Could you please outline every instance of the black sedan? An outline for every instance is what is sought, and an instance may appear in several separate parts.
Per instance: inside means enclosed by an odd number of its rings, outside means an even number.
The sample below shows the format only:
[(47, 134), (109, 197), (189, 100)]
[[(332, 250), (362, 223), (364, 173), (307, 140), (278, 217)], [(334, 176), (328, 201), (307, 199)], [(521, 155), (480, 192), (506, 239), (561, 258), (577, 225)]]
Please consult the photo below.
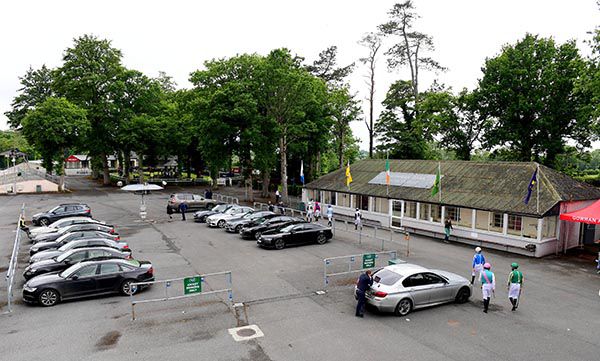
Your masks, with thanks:
[(267, 234), (263, 233), (257, 241), (257, 244), (262, 247), (269, 248), (282, 249), (287, 246), (313, 243), (324, 244), (333, 236), (331, 228), (314, 223), (305, 223), (301, 224), (293, 224), (285, 227), (278, 231), (270, 232)]
[(119, 293), (127, 295), (137, 292), (138, 288), (131, 283), (139, 282), (154, 281), (152, 263), (145, 261), (110, 259), (112, 260), (90, 261), (78, 263), (59, 273), (55, 272), (37, 276), (26, 282), (23, 288), (23, 300), (30, 303), (37, 303), (46, 307), (52, 306), (63, 300), (99, 295)]
[(197, 222), (201, 223), (205, 223), (207, 217), (218, 213), (223, 213), (229, 209), (237, 205), (231, 204), (219, 204), (214, 207), (210, 210), (208, 210), (198, 211), (194, 213), (194, 221)]
[(258, 240), (263, 232), (269, 232), (280, 229), (291, 224), (302, 223), (306, 222), (302, 219), (288, 216), (278, 216), (269, 219), (262, 223), (257, 225), (248, 225), (242, 228), (239, 232), (243, 239), (254, 239)]
[(225, 230), (228, 232), (239, 233), (243, 226), (252, 226), (257, 225), (267, 220), (277, 216), (279, 216), (273, 212), (269, 211), (260, 211), (252, 213), (248, 213), (241, 217), (228, 220), (225, 225)]
[(72, 241), (65, 244), (59, 248), (39, 252), (30, 257), (30, 264), (44, 260), (53, 258), (73, 249), (95, 247), (106, 247), (115, 249), (124, 252), (131, 253), (131, 250), (126, 242), (119, 241), (119, 242), (103, 238), (93, 238), (91, 239), (85, 239)]
[(61, 271), (79, 262), (100, 259), (107, 259), (111, 258), (124, 259), (131, 259), (131, 252), (124, 252), (108, 247), (93, 247), (91, 248), (77, 248), (63, 253), (55, 257), (37, 262), (33, 263), (25, 269), (23, 275), (26, 280), (30, 279), (41, 274), (52, 272)]
[(40, 242), (48, 242), (53, 241), (57, 239), (63, 235), (69, 233), (85, 231), (100, 231), (112, 234), (116, 234), (115, 229), (112, 225), (107, 225), (92, 223), (84, 223), (82, 224), (76, 224), (65, 227), (60, 229), (56, 232), (44, 233), (36, 236), (31, 239), (34, 244)]
[(82, 239), (99, 238), (104, 238), (116, 241), (120, 241), (120, 236), (100, 231), (80, 231), (66, 234), (60, 237), (54, 241), (46, 242), (39, 242), (33, 245), (30, 249), (30, 256), (42, 251), (50, 249), (58, 249), (63, 245), (71, 241)]

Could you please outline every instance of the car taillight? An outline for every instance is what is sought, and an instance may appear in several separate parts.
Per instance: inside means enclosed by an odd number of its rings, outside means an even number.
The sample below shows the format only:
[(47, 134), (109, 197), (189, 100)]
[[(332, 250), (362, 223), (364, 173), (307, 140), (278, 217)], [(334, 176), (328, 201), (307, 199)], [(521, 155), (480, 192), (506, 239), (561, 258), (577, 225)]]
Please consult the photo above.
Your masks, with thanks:
[(133, 259), (131, 253), (129, 253), (126, 257), (125, 259), (129, 260)]
[(374, 297), (383, 298), (387, 296), (388, 294), (386, 292), (378, 291), (374, 293), (373, 294)]
[(92, 212), (90, 211), (92, 210), (88, 209), (84, 212), (87, 213), (88, 213), (88, 214)]
[(115, 233), (115, 229), (113, 228), (112, 228), (109, 233), (114, 234)]
[(147, 272), (149, 275), (153, 275), (153, 267), (150, 267)]
[(123, 248), (124, 249), (129, 249), (129, 246), (128, 245), (124, 245)]
[(116, 241), (119, 241), (120, 240), (120, 236), (117, 236), (116, 239)]

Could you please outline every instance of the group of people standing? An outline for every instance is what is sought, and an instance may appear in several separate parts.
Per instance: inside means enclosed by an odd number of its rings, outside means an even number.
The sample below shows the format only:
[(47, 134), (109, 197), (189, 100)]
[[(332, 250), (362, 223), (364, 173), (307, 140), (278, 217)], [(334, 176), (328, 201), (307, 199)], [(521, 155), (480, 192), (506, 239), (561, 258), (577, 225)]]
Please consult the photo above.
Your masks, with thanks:
[[(311, 199), (308, 203), (306, 209), (306, 221), (310, 223), (314, 221), (318, 222), (322, 215), (321, 205), (318, 201), (314, 201)], [(333, 212), (333, 207), (330, 203), (325, 210), (325, 214), (328, 220), (328, 226), (332, 226), (334, 210)]]
[[(487, 314), (490, 302), (492, 297), (495, 297), (496, 279), (495, 275), (491, 270), (491, 264), (485, 260), (485, 258), (480, 247), (476, 247), (472, 262), (472, 275), (471, 284), (474, 284), (475, 276), (478, 275), (478, 279), (481, 284), (483, 304), (484, 307), (483, 312)], [(518, 270), (519, 266), (515, 261), (511, 265), (511, 271), (509, 274), (507, 282), (508, 298), (512, 305), (512, 311), (516, 311), (518, 307), (523, 285), (524, 278), (522, 272)]]

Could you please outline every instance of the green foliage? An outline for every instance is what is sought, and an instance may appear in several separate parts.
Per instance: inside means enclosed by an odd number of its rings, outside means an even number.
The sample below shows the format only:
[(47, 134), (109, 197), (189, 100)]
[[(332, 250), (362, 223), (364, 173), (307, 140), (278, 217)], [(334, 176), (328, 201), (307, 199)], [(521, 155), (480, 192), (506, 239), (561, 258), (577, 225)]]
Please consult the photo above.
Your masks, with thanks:
[(484, 75), (480, 81), (478, 91), (482, 110), (486, 116), (494, 120), (484, 137), (486, 147), (506, 146), (508, 151), (521, 161), (539, 160), (548, 165), (553, 165), (558, 154), (562, 152), (567, 140), (571, 140), (580, 146), (587, 147), (595, 137), (590, 135), (591, 118), (584, 106), (590, 102), (586, 95), (575, 91), (575, 82), (584, 67), (584, 61), (580, 56), (574, 42), (570, 42), (557, 46), (553, 40), (541, 38), (529, 34), (515, 45), (505, 46), (501, 54), (494, 58), (487, 60), (483, 69)]
[(18, 90), (19, 94), (14, 98), (11, 104), (12, 110), (5, 113), (9, 120), (9, 125), (13, 128), (17, 129), (21, 127), (21, 121), (30, 109), (34, 109), (36, 105), (42, 103), (44, 100), (53, 95), (53, 82), (52, 71), (44, 65), (39, 69), (34, 70), (31, 66), (24, 76), (19, 78), (22, 87)]
[(22, 131), (9, 130), (5, 131), (0, 131), (0, 152), (3, 152), (12, 149), (16, 148), (23, 152), (27, 154), (30, 159), (36, 159), (39, 155), (35, 149), (27, 140), (22, 133)]
[(81, 140), (85, 138), (90, 130), (90, 126), (86, 117), (86, 111), (63, 98), (59, 98), (49, 97), (33, 110), (29, 111), (22, 121), (23, 133), (27, 140), (37, 148), (43, 158), (43, 165), (48, 172), (52, 172), (54, 167), (53, 161), (56, 161), (60, 170), (62, 170), (65, 154), (68, 149), (77, 147), (81, 145)]

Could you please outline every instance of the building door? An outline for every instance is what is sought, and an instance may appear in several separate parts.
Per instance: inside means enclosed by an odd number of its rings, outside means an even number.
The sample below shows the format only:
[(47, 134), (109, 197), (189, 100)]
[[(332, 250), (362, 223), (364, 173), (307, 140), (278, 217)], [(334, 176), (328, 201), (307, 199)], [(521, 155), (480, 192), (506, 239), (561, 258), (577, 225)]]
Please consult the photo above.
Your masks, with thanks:
[(587, 245), (594, 244), (595, 238), (595, 225), (593, 224), (588, 224), (582, 223), (581, 226), (582, 228), (580, 233), (581, 235), (581, 240), (583, 245)]

